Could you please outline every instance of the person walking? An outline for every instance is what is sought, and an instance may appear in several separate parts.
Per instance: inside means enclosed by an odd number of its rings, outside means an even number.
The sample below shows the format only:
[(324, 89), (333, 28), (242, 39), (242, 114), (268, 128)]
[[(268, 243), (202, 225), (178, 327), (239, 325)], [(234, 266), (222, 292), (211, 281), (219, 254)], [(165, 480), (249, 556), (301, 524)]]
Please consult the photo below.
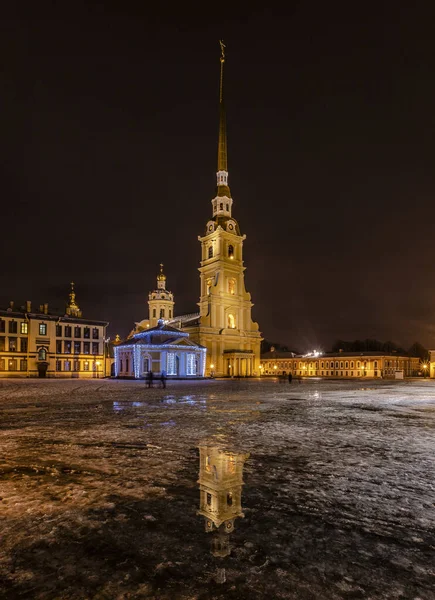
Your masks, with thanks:
[(290, 384), (292, 383), (292, 379), (293, 379), (292, 373), (289, 373), (288, 378), (288, 383)]
[(162, 370), (160, 379), (161, 381), (162, 388), (166, 389), (166, 374), (164, 370)]
[(147, 376), (147, 387), (150, 388), (152, 387), (153, 378), (153, 374), (152, 371), (148, 371)]

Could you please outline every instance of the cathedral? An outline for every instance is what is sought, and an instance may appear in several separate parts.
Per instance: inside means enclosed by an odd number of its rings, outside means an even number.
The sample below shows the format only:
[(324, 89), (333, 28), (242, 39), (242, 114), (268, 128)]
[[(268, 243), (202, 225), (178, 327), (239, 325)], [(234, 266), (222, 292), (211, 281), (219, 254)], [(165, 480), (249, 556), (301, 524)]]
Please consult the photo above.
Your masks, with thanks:
[(221, 43), (219, 101), (219, 122), (217, 176), (217, 194), (212, 200), (212, 215), (206, 224), (204, 235), (197, 238), (201, 245), (199, 312), (174, 317), (174, 296), (166, 287), (166, 278), (163, 272), (163, 264), (157, 279), (157, 289), (149, 293), (149, 319), (137, 323), (132, 334), (157, 325), (159, 319), (163, 319), (168, 325), (187, 333), (191, 341), (207, 349), (205, 369), (205, 376), (258, 376), (260, 372), (260, 344), (262, 340), (258, 324), (253, 322), (251, 314), (252, 307), (251, 296), (246, 290), (244, 280), (243, 243), (247, 236), (242, 234), (238, 223), (232, 214), (233, 202), (228, 182), (226, 119), (223, 91), (225, 56), (224, 48)]

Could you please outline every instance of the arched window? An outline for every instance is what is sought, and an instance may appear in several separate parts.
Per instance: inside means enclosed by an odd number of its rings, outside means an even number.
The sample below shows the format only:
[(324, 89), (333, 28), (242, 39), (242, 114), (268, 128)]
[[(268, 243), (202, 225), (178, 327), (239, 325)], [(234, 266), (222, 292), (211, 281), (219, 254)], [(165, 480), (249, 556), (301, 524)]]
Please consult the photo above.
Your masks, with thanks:
[(234, 255), (234, 249), (233, 245), (229, 245), (228, 248), (228, 255), (229, 257), (233, 257)]
[(156, 310), (154, 307), (152, 315), (154, 319), (156, 316)]
[(223, 210), (223, 203), (220, 203), (220, 210)]
[(41, 348), (38, 352), (38, 360), (43, 361), (45, 362), (47, 353), (45, 348)]
[(169, 318), (172, 318), (172, 311), (173, 310), (169, 309)]
[(208, 251), (208, 258), (212, 258), (213, 256), (213, 246), (211, 246), (213, 245), (209, 246)]
[(228, 281), (228, 293), (234, 295), (235, 293), (235, 279), (231, 278)]
[(160, 311), (160, 319), (166, 318), (165, 317), (165, 312), (164, 308), (161, 308)]
[(235, 318), (233, 314), (228, 314), (228, 328), (235, 328)]

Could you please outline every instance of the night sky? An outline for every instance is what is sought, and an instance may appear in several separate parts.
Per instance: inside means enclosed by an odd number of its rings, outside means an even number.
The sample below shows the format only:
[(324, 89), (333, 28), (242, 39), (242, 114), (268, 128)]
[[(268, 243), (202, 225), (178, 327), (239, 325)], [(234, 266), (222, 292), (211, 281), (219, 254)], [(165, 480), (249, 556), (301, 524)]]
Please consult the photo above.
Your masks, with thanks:
[(335, 340), (372, 337), (409, 346), (416, 340), (435, 348), (435, 281), (433, 270), (435, 179), (435, 10), (434, 2), (319, 3), (289, 2), (284, 12), (265, 8), (243, 11), (231, 5), (203, 3), (193, 8), (179, 2), (178, 9), (164, 3), (151, 10), (146, 2), (57, 3), (17, 3), (2, 14), (0, 29), (1, 95), (0, 179), (1, 191), (1, 238), (0, 305), (48, 302), (53, 309), (64, 307), (72, 278), (84, 316), (110, 321), (109, 333), (125, 335), (136, 321), (147, 317), (147, 294), (154, 286), (159, 263), (164, 262), (170, 290), (175, 293), (175, 314), (196, 311), (199, 297), (199, 235), (203, 235), (215, 190), (218, 120), (219, 38), (224, 38), (227, 48), (225, 89), (229, 148), (229, 181), (234, 201), (233, 212), (247, 238), (244, 247), (246, 286), (254, 303), (253, 315), (265, 338), (302, 350), (318, 347), (328, 350)]

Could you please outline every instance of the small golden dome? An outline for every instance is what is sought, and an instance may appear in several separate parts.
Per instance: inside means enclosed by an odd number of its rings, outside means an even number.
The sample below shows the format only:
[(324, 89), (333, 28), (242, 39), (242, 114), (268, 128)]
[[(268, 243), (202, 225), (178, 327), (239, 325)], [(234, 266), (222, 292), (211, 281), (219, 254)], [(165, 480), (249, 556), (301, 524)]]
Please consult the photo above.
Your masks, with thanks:
[(161, 262), (160, 267), (160, 272), (157, 277), (157, 281), (165, 281), (166, 279), (166, 277), (163, 272), (163, 266), (164, 266)]

